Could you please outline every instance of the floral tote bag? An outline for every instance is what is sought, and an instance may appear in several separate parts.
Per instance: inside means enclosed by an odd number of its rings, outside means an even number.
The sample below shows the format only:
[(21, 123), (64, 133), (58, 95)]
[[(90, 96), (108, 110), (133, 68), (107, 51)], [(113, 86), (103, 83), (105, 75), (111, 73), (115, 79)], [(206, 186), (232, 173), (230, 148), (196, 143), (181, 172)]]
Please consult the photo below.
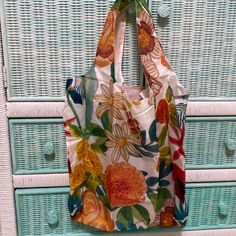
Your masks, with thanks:
[[(70, 188), (68, 204), (72, 220), (106, 231), (117, 231), (143, 229), (154, 227), (172, 227), (185, 225), (188, 213), (188, 208), (185, 193), (185, 153), (183, 147), (185, 128), (185, 114), (188, 95), (178, 80), (176, 74), (166, 58), (156, 34), (153, 22), (145, 0), (116, 0), (108, 14), (105, 23), (97, 48), (95, 59), (88, 73), (67, 80), (66, 89), (66, 101), (63, 111), (67, 148), (67, 154)], [(125, 84), (121, 68), (125, 29), (126, 25), (125, 12), (133, 1), (136, 13), (136, 22), (141, 62), (146, 81), (146, 87), (130, 86)]]

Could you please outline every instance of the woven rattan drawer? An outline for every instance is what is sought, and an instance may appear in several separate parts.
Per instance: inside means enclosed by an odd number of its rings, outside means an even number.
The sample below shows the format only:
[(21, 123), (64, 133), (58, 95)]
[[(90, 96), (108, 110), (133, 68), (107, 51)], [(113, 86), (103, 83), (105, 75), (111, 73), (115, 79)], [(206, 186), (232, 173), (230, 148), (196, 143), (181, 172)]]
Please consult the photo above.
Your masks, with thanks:
[[(19, 236), (36, 235), (63, 235), (69, 232), (77, 232), (77, 235), (85, 236), (85, 231), (88, 233), (94, 230), (70, 221), (67, 205), (67, 196), (68, 188), (40, 188), (38, 189), (22, 189), (16, 190), (16, 197), (17, 219)], [(218, 228), (227, 228), (236, 227), (236, 183), (216, 183), (212, 184), (204, 183), (199, 184), (187, 184), (187, 196), (189, 200), (189, 206), (190, 216), (187, 225), (183, 230)], [(102, 233), (98, 235), (105, 235)]]
[(188, 117), (186, 125), (186, 135), (185, 142), (187, 159), (186, 160), (186, 165), (187, 169), (200, 169), (207, 168), (211, 169), (216, 168), (236, 168), (236, 117)]
[[(81, 225), (72, 222), (70, 219), (67, 202), (67, 194), (69, 190), (68, 188), (41, 188), (37, 189), (22, 189), (16, 190), (16, 202), (17, 218), (18, 232), (19, 236), (35, 235), (63, 235), (70, 232), (77, 232), (79, 236), (79, 232), (85, 232), (85, 227)], [(85, 234), (82, 233), (81, 236)]]
[(199, 229), (222, 228), (236, 228), (236, 182), (229, 182), (227, 183), (195, 183), (187, 184), (187, 196), (189, 204), (189, 219), (187, 224), (186, 229)]
[(65, 139), (62, 119), (11, 119), (9, 122), (11, 145), (12, 156), (13, 164), (13, 170), (14, 174), (48, 173), (59, 172), (63, 172), (67, 171), (66, 154)]

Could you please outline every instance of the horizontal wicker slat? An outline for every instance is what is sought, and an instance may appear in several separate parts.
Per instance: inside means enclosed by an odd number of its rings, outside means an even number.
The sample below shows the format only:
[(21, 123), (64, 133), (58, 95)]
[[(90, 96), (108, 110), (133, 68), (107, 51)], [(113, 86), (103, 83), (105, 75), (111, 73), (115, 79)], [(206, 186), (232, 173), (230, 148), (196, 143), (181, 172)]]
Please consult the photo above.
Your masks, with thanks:
[[(62, 117), (62, 111), (64, 104), (63, 102), (7, 102), (7, 116), (11, 118), (20, 118), (41, 117)], [(218, 101), (212, 102), (193, 102), (189, 102), (187, 109), (187, 116), (220, 116), (225, 115), (227, 116), (236, 115), (236, 102), (222, 102)]]
[[(69, 178), (68, 171), (67, 173), (53, 174), (38, 174), (28, 175), (30, 174), (24, 175), (13, 175), (13, 183), (15, 188), (27, 188), (50, 187), (58, 187), (69, 186)], [(186, 173), (186, 181), (190, 183), (191, 182), (195, 183), (198, 182), (206, 182), (227, 181), (236, 181), (236, 173), (235, 169), (227, 169), (227, 171), (224, 170), (226, 169), (208, 169), (206, 170), (187, 170)]]

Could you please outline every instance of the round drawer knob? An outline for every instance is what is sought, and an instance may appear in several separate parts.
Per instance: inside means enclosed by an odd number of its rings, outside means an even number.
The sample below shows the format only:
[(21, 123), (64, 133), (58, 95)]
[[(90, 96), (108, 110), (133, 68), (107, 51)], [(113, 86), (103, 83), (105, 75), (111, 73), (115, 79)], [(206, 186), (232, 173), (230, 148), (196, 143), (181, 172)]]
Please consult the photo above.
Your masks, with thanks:
[(54, 226), (58, 224), (59, 222), (59, 220), (57, 212), (53, 210), (50, 210), (48, 213), (47, 217), (47, 221), (50, 226)]
[(165, 4), (161, 4), (159, 8), (158, 9), (158, 15), (163, 18), (165, 18), (169, 16), (170, 12), (170, 7), (169, 6)]
[(43, 150), (44, 154), (44, 157), (49, 160), (53, 160), (55, 157), (55, 148), (53, 143), (50, 139), (50, 141), (47, 141), (44, 146)]
[(223, 216), (227, 216), (228, 214), (229, 209), (228, 205), (223, 202), (220, 202), (218, 205), (218, 209), (220, 214)]
[(236, 148), (236, 141), (235, 139), (231, 139), (229, 138), (224, 141), (225, 147), (225, 152), (226, 156), (234, 156)]
[(225, 145), (228, 149), (232, 151), (236, 149), (236, 140), (232, 139), (228, 138), (230, 139), (226, 139), (225, 141)]

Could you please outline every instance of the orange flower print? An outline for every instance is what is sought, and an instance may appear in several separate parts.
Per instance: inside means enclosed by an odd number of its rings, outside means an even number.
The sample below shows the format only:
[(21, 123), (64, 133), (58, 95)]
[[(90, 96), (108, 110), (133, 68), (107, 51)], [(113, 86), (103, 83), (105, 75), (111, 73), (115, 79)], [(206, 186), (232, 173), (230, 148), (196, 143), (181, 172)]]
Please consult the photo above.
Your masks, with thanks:
[(175, 213), (174, 208), (175, 207), (165, 207), (165, 212), (161, 212), (160, 215), (160, 226), (166, 227), (170, 227), (175, 225), (176, 224), (174, 220)]
[(75, 167), (72, 171), (72, 172), (69, 176), (69, 181), (72, 191), (76, 191), (76, 190), (85, 180), (85, 171), (83, 166), (81, 163), (76, 166)]
[(144, 67), (144, 73), (147, 79), (149, 85), (152, 89), (155, 97), (157, 95), (160, 93), (162, 86), (162, 84), (159, 80), (158, 82), (159, 73), (158, 69), (156, 67), (155, 63), (151, 60), (147, 60), (143, 63)]
[(93, 174), (96, 176), (100, 176), (102, 173), (102, 166), (98, 156), (97, 156), (95, 152), (93, 152), (89, 151), (87, 155), (85, 156), (83, 161), (84, 165), (85, 171)]
[(104, 67), (109, 65), (113, 63), (114, 59), (114, 52), (115, 32), (115, 26), (116, 16), (118, 13), (118, 11), (114, 9), (115, 10), (110, 11), (108, 14), (105, 24), (102, 34), (102, 35), (98, 44), (97, 52), (96, 53), (95, 64), (100, 67)]
[(169, 121), (169, 106), (167, 101), (165, 100), (167, 99), (163, 99), (159, 101), (156, 113), (156, 118), (158, 119), (159, 123), (163, 124), (167, 124)]
[(88, 152), (89, 146), (88, 141), (84, 139), (82, 139), (78, 144), (76, 148), (76, 151), (78, 160), (82, 160)]
[(96, 153), (89, 150), (89, 145), (87, 140), (83, 139), (78, 143), (76, 151), (77, 153), (77, 159), (83, 163), (79, 165), (83, 165), (83, 171), (86, 172), (90, 173), (96, 176), (100, 176), (102, 173), (102, 166), (100, 161), (99, 158)]
[(177, 226), (177, 224), (175, 220), (175, 199), (173, 198), (168, 198), (170, 199), (165, 199), (164, 207), (157, 211), (153, 222), (152, 223), (153, 226), (159, 226), (166, 227)]
[(161, 50), (160, 45), (156, 36), (155, 35), (155, 29), (150, 16), (144, 11), (142, 11), (139, 18), (138, 30), (139, 40), (140, 49), (142, 56), (143, 61), (148, 58), (150, 59), (150, 57), (153, 58), (157, 59), (160, 58), (160, 54)]
[(96, 195), (93, 191), (89, 190), (86, 190), (83, 194), (83, 207), (81, 212), (75, 216), (73, 220), (79, 221), (80, 222), (84, 224), (87, 224), (93, 227), (103, 230), (107, 231), (111, 231), (115, 228), (114, 222), (111, 218), (110, 213), (104, 204), (102, 200), (98, 199)]
[(124, 162), (119, 163), (114, 163), (108, 166), (105, 172), (105, 185), (107, 189), (108, 198), (109, 198), (111, 206), (114, 207), (124, 206), (137, 204), (143, 202), (147, 188), (147, 186), (143, 174), (133, 166), (131, 164)]

